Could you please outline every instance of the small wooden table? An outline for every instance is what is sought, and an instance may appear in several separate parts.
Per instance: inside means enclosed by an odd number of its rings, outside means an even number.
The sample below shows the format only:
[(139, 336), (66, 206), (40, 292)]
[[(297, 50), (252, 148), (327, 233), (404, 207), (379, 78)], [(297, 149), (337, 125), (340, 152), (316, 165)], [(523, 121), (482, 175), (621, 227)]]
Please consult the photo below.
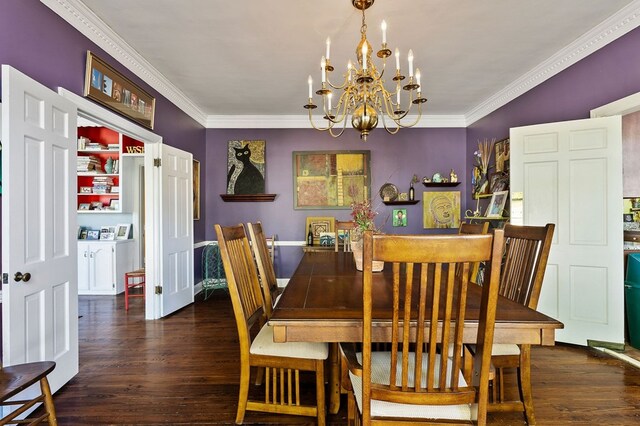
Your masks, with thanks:
[[(352, 253), (325, 251), (321, 252), (305, 252), (299, 265), (291, 278), (275, 308), (269, 324), (274, 327), (274, 338), (275, 342), (299, 341), (332, 343), (330, 394), (330, 413), (336, 413), (339, 408), (339, 364), (337, 342), (360, 342), (362, 338), (362, 273), (356, 270)], [(555, 330), (563, 328), (562, 323), (541, 313), (500, 296), (497, 308), (494, 342), (540, 345), (555, 345)], [(387, 341), (390, 334), (389, 326), (392, 310), (391, 269), (387, 264), (382, 272), (374, 275), (374, 316), (379, 319), (374, 325), (373, 340)], [(481, 288), (473, 285), (468, 294), (465, 329), (463, 338), (465, 343), (475, 343), (476, 339), (481, 295)], [(417, 302), (418, 296), (411, 299)]]

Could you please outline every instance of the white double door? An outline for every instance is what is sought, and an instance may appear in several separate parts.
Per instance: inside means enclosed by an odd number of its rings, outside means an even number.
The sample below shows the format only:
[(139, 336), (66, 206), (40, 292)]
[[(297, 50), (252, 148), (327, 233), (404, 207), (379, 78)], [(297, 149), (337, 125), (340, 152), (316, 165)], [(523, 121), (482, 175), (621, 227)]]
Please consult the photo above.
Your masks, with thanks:
[[(2, 64), (2, 159), (3, 181), (2, 220), (2, 324), (3, 366), (51, 359), (58, 364), (49, 377), (52, 391), (56, 391), (78, 373), (78, 291), (76, 187), (77, 105), (88, 101), (80, 99), (70, 101), (9, 66)], [(166, 315), (193, 301), (193, 246), (192, 157), (189, 153), (157, 143), (151, 145), (161, 154), (164, 147), (170, 154), (163, 166), (147, 172), (145, 216), (147, 225), (153, 225), (147, 230), (146, 267), (151, 279), (147, 294), (147, 319), (154, 319)], [(96, 115), (106, 115), (121, 132), (132, 126), (130, 122), (112, 114), (99, 111)], [(154, 135), (142, 129), (139, 133)]]
[(556, 227), (538, 307), (540, 311), (563, 322), (565, 329), (557, 331), (556, 340), (585, 346), (589, 340), (624, 343), (624, 316), (622, 202), (622, 125), (620, 116), (529, 126), (511, 129), (510, 137), (511, 153), (511, 221), (516, 224), (535, 225), (555, 223)]

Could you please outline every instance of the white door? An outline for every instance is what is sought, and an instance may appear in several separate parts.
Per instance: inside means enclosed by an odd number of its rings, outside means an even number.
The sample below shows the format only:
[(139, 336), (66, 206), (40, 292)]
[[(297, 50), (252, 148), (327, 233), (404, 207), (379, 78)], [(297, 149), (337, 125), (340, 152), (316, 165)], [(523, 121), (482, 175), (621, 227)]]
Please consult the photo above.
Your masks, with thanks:
[[(53, 360), (58, 364), (49, 377), (51, 387), (54, 392), (78, 373), (77, 238), (75, 176), (70, 173), (76, 162), (76, 109), (73, 104), (11, 67), (2, 64), (3, 125), (2, 132), (3, 151), (2, 254), (3, 283), (2, 288), (2, 338), (4, 366), (34, 361)], [(16, 279), (29, 273), (31, 278)]]
[(527, 126), (511, 129), (511, 200), (512, 223), (541, 226), (549, 222), (557, 224), (538, 307), (540, 311), (563, 322), (565, 329), (557, 331), (556, 340), (585, 346), (588, 340), (624, 343), (624, 305), (622, 239), (622, 153), (621, 116)]
[[(146, 218), (150, 251), (146, 253), (147, 286), (147, 301), (153, 300), (155, 304), (155, 318), (163, 317), (189, 304), (194, 302), (193, 267), (193, 221), (192, 154), (163, 144), (154, 144), (145, 154), (145, 179), (147, 183), (145, 191), (146, 204), (154, 206)], [(150, 310), (147, 304), (147, 319)]]

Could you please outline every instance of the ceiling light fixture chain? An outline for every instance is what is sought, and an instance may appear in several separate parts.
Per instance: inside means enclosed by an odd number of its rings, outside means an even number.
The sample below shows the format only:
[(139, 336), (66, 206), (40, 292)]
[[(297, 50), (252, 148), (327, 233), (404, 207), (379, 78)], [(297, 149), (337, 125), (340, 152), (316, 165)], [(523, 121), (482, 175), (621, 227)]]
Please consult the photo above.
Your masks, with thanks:
[[(339, 137), (344, 132), (349, 116), (353, 128), (359, 131), (362, 140), (366, 141), (370, 131), (377, 127), (380, 116), (384, 129), (391, 134), (397, 133), (400, 128), (411, 127), (418, 123), (422, 114), (422, 104), (428, 100), (422, 97), (420, 81), (420, 70), (416, 68), (415, 76), (413, 70), (413, 53), (410, 49), (407, 56), (409, 73), (408, 83), (402, 87), (402, 81), (406, 78), (401, 72), (399, 50), (395, 48), (396, 72), (393, 78), (396, 90), (390, 91), (385, 88), (383, 78), (386, 67), (386, 59), (392, 55), (392, 51), (387, 47), (386, 32), (387, 28), (386, 21), (382, 21), (382, 46), (375, 56), (383, 60), (380, 72), (371, 59), (373, 49), (366, 36), (367, 28), (365, 10), (373, 4), (375, 0), (352, 0), (353, 7), (362, 11), (361, 39), (356, 49), (356, 66), (349, 60), (342, 84), (337, 85), (332, 83), (329, 77), (334, 68), (330, 63), (330, 37), (326, 41), (326, 54), (321, 61), (321, 88), (314, 93), (322, 97), (321, 105), (327, 125), (323, 127), (317, 126), (313, 120), (313, 110), (319, 107), (313, 103), (313, 81), (311, 76), (308, 77), (309, 93), (308, 103), (303, 107), (308, 110), (310, 123), (316, 130), (327, 131), (334, 137)], [(408, 114), (413, 106), (417, 104), (417, 116), (412, 123), (401, 122)], [(402, 107), (402, 91), (408, 92), (406, 104), (407, 108)], [(334, 90), (340, 94), (337, 103), (333, 103)]]

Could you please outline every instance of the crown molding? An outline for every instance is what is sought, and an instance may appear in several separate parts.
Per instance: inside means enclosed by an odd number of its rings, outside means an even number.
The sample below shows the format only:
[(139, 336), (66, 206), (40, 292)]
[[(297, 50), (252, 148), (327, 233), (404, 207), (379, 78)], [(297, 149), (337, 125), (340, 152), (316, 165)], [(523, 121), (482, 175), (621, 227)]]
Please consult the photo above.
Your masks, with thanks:
[[(260, 128), (258, 129), (281, 128), (312, 128), (308, 115), (208, 115), (205, 128), (217, 129)], [(464, 116), (460, 115), (452, 115), (448, 116), (442, 115), (423, 115), (414, 127), (419, 128), (453, 128), (466, 127), (466, 121)], [(407, 122), (411, 122), (415, 117), (407, 116)]]
[(634, 29), (640, 25), (640, 0), (635, 0), (625, 7), (546, 60), (465, 114), (468, 126), (484, 117), (574, 64)]
[(123, 39), (108, 26), (85, 5), (79, 0), (39, 0), (44, 4), (119, 62), (204, 127), (206, 120), (206, 115), (184, 94), (138, 53)]

